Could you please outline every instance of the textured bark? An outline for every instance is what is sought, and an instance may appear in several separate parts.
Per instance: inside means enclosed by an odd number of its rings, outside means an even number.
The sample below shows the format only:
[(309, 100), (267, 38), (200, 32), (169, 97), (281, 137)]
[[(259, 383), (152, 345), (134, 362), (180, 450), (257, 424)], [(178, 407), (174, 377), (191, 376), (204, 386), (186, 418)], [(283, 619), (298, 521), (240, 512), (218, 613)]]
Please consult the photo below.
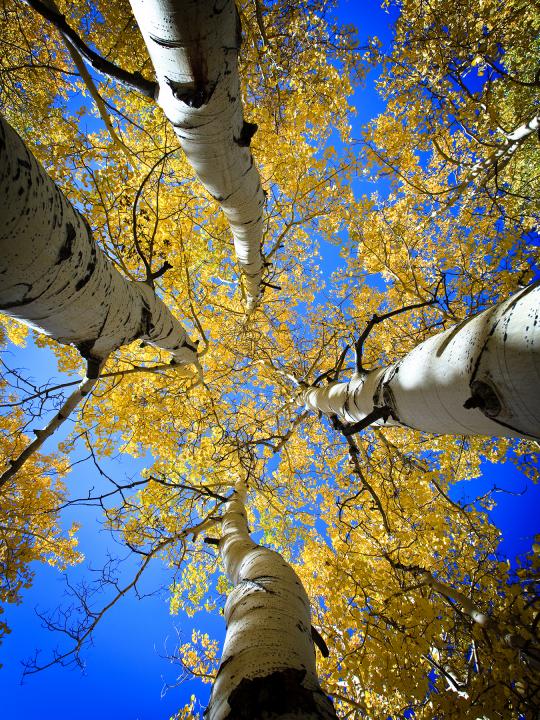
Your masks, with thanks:
[(377, 408), (386, 408), (391, 414), (386, 424), (410, 427), (430, 433), (503, 436), (540, 439), (540, 286), (535, 283), (501, 303), (422, 343), (393, 365), (353, 376), (349, 383), (334, 383), (322, 388), (308, 388), (304, 394), (307, 408), (338, 417), (348, 423), (359, 423)]
[(95, 243), (88, 223), (66, 198), (33, 157), (14, 130), (0, 118), (0, 299), (0, 310), (45, 333), (61, 343), (75, 345), (89, 362), (88, 378), (95, 377), (100, 362), (117, 348), (139, 338), (172, 354), (174, 362), (198, 364), (195, 347), (180, 324), (146, 283), (126, 280)]
[(157, 100), (173, 126), (185, 153), (203, 185), (220, 204), (230, 223), (237, 257), (243, 274), (248, 313), (256, 306), (260, 293), (263, 259), (261, 250), (263, 223), (264, 192), (248, 145), (257, 125), (244, 122), (237, 62), (241, 39), (238, 13), (232, 0), (129, 0), (154, 66), (159, 87)]
[(259, 546), (250, 539), (244, 504), (245, 488), (239, 484), (232, 499), (227, 505), (222, 525), (221, 553), (227, 574), (234, 586), (227, 600), (225, 611), (227, 630), (221, 662), (206, 713), (207, 720), (261, 720), (302, 718), (306, 720), (337, 720), (332, 703), (323, 693), (317, 680), (315, 654), (311, 633), (310, 604), (299, 578), (279, 554)]
[(527, 122), (522, 124), (509, 133), (505, 134), (503, 142), (488, 156), (475, 164), (459, 184), (451, 189), (452, 197), (445, 205), (445, 209), (449, 209), (472, 182), (479, 180), (478, 187), (484, 187), (494, 177), (505, 168), (523, 143), (540, 128), (540, 116), (536, 115)]

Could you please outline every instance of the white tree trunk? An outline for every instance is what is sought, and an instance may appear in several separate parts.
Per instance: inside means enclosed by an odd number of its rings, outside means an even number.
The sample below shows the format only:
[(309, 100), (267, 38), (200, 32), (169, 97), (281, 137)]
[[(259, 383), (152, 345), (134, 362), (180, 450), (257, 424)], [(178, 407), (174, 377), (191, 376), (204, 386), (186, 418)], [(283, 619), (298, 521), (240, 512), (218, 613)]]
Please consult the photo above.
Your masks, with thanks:
[(89, 363), (89, 377), (95, 376), (101, 362), (111, 351), (138, 338), (170, 352), (176, 362), (198, 364), (195, 347), (180, 324), (146, 283), (127, 280), (120, 274), (94, 241), (90, 227), (82, 215), (75, 209), (41, 167), (12, 128), (0, 117), (0, 299), (0, 310), (45, 333), (61, 343), (75, 345)]
[(214, 685), (206, 716), (210, 720), (256, 720), (264, 718), (316, 720), (335, 720), (336, 716), (331, 702), (323, 693), (317, 680), (315, 654), (311, 633), (310, 602), (297, 575), (278, 553), (259, 546), (250, 539), (244, 503), (246, 494), (245, 487), (239, 484), (224, 513), (220, 550), (227, 574), (234, 586), (227, 600), (225, 611), (227, 630), (220, 667)]
[(519, 126), (509, 133), (505, 133), (503, 142), (489, 155), (476, 163), (459, 183), (450, 190), (451, 198), (448, 202), (444, 204), (444, 209), (448, 210), (468, 188), (470, 184), (479, 178), (478, 187), (485, 187), (488, 182), (506, 167), (517, 151), (527, 138), (538, 131), (540, 127), (540, 116), (536, 115), (528, 121)]
[(501, 303), (422, 343), (393, 365), (353, 376), (349, 383), (334, 383), (322, 388), (308, 388), (304, 394), (307, 408), (330, 415), (337, 415), (343, 422), (354, 423), (361, 421), (377, 407), (386, 407), (391, 414), (387, 424), (405, 426), (431, 433), (502, 436), (540, 439), (540, 286), (535, 283)]
[(488, 179), (494, 176), (496, 172), (501, 172), (525, 140), (540, 129), (540, 115), (535, 115), (528, 121), (524, 123), (505, 135), (503, 143), (484, 161), (474, 166), (472, 171), (475, 178), (484, 170)]
[(237, 256), (244, 278), (248, 312), (254, 309), (259, 298), (263, 263), (261, 249), (265, 198), (248, 144), (257, 126), (244, 123), (237, 63), (241, 34), (238, 13), (232, 0), (129, 0), (148, 49), (156, 74), (159, 87), (157, 100), (172, 124), (188, 159), (203, 185), (220, 204), (230, 224)]
[(491, 617), (480, 611), (470, 598), (452, 587), (438, 580), (429, 571), (422, 571), (418, 576), (427, 585), (440, 594), (456, 601), (465, 613), (471, 617), (473, 621), (498, 638), (500, 642), (511, 648), (519, 650), (528, 663), (538, 671), (540, 670), (540, 649), (534, 639), (530, 637), (529, 628), (523, 628), (516, 624), (511, 627), (504, 626), (495, 618)]

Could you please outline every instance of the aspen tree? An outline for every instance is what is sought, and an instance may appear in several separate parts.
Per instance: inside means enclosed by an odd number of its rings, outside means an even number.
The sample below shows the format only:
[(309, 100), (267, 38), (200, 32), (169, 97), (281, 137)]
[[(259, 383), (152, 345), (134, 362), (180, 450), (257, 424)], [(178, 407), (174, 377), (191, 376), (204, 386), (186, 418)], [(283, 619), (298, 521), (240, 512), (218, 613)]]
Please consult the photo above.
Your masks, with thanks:
[(230, 223), (237, 257), (243, 275), (247, 310), (252, 312), (259, 300), (263, 267), (262, 243), (264, 196), (258, 171), (249, 148), (250, 143), (258, 125), (244, 121), (237, 62), (242, 39), (239, 15), (233, 0), (218, 5), (212, 0), (132, 0), (131, 5), (148, 49), (157, 77), (158, 87), (156, 99), (171, 123), (185, 153), (202, 183), (222, 208)]
[(0, 295), (0, 308), (3, 312), (32, 326), (61, 343), (75, 345), (89, 365), (89, 378), (95, 377), (100, 365), (112, 351), (136, 339), (141, 339), (172, 354), (173, 361), (180, 364), (197, 362), (195, 347), (186, 332), (147, 283), (130, 281), (122, 277), (95, 242), (89, 225), (43, 170), (12, 128), (2, 119), (0, 123), (0, 192), (3, 198), (0, 235), (0, 273), (2, 280)]
[(533, 284), (491, 308), (423, 342), (394, 364), (369, 371), (359, 368), (349, 382), (335, 382), (321, 388), (307, 388), (304, 397), (307, 407), (339, 418), (353, 427), (383, 422), (440, 434), (488, 435), (540, 439), (540, 284)]
[(36, 436), (0, 476), (0, 487), (6, 483), (70, 415), (77, 405), (92, 391), (104, 363), (112, 351), (139, 338), (172, 354), (172, 362), (181, 365), (191, 363), (199, 367), (196, 348), (183, 328), (148, 283), (130, 281), (123, 277), (95, 242), (88, 223), (50, 179), (12, 128), (0, 116), (0, 193), (4, 199), (1, 207), (0, 252), (0, 308), (5, 314), (23, 321), (61, 343), (75, 345), (87, 363), (86, 376), (44, 429), (35, 430)]
[[(247, 313), (253, 312), (259, 300), (264, 262), (262, 254), (263, 210), (265, 199), (259, 175), (249, 148), (252, 137), (258, 125), (244, 121), (237, 62), (242, 36), (239, 15), (233, 0), (219, 7), (209, 0), (173, 0), (167, 3), (150, 0), (134, 0), (131, 4), (152, 60), (158, 83), (147, 80), (138, 73), (130, 73), (96, 54), (73, 30), (56, 8), (38, 0), (31, 0), (31, 6), (55, 25), (68, 41), (68, 47), (75, 46), (96, 69), (156, 101), (163, 109), (200, 181), (222, 208), (231, 227), (237, 258), (243, 275)], [(97, 98), (97, 105), (103, 115), (102, 102)]]
[(228, 596), (225, 611), (227, 630), (221, 661), (206, 714), (210, 720), (235, 720), (267, 717), (288, 719), (298, 717), (308, 720), (331, 720), (337, 718), (331, 702), (322, 691), (317, 677), (314, 646), (311, 631), (310, 603), (299, 577), (278, 553), (258, 545), (249, 536), (245, 504), (247, 492), (245, 482), (237, 482), (233, 495), (224, 511), (219, 549), (228, 576), (234, 586)]

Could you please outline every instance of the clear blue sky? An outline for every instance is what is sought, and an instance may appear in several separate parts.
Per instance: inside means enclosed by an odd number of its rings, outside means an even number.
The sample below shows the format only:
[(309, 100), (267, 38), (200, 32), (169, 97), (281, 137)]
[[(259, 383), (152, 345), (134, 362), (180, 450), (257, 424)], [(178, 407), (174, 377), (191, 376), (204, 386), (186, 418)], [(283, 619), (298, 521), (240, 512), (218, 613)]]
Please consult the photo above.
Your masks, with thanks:
[[(37, 647), (46, 658), (62, 639), (44, 630), (33, 608), (53, 608), (61, 602), (65, 586), (55, 569), (37, 566), (34, 586), (25, 592), (22, 606), (6, 608), (6, 618), (13, 631), (0, 649), (4, 668), (0, 671), (1, 715), (4, 720), (27, 720), (38, 717), (42, 720), (95, 720), (155, 720), (169, 718), (200, 687), (188, 683), (161, 696), (163, 685), (174, 683), (178, 671), (165, 657), (177, 641), (177, 629), (189, 638), (191, 624), (186, 617), (173, 618), (169, 615), (167, 593), (160, 589), (171, 581), (168, 571), (155, 564), (147, 574), (141, 589), (146, 593), (158, 592), (139, 601), (131, 594), (111, 611), (95, 633), (93, 646), (84, 651), (85, 671), (55, 667), (30, 677), (20, 686), (21, 661), (32, 655)], [(532, 536), (538, 530), (539, 488), (533, 489), (513, 467), (485, 467), (484, 478), (473, 484), (461, 484), (453, 490), (454, 497), (474, 497), (494, 485), (515, 491), (529, 488), (523, 496), (499, 495), (500, 504), (491, 515), (507, 537), (502, 550), (511, 558), (530, 547)], [(74, 580), (88, 574), (88, 563), (98, 569), (109, 551), (125, 555), (100, 528), (95, 510), (79, 508), (66, 515), (66, 525), (74, 519), (82, 523), (80, 546), (88, 561), (70, 575)], [(359, 25), (361, 41), (371, 34), (387, 39), (390, 16), (371, 1), (343, 1), (339, 19)], [(47, 351), (35, 351), (31, 346), (16, 356), (17, 365), (28, 367), (36, 378), (48, 379), (56, 370), (52, 354)], [(363, 90), (357, 93), (358, 124), (363, 123), (383, 108), (374, 91), (372, 75)], [(120, 481), (137, 474), (145, 462), (122, 458), (104, 463), (107, 471)], [(78, 495), (82, 489), (98, 481), (93, 467), (88, 463), (77, 466), (68, 482)], [(324, 245), (323, 250), (327, 274), (335, 268), (338, 258), (335, 247)], [(218, 615), (212, 618), (204, 617), (202, 624), (218, 634), (223, 619)], [(60, 439), (56, 436), (47, 448), (52, 449)]]

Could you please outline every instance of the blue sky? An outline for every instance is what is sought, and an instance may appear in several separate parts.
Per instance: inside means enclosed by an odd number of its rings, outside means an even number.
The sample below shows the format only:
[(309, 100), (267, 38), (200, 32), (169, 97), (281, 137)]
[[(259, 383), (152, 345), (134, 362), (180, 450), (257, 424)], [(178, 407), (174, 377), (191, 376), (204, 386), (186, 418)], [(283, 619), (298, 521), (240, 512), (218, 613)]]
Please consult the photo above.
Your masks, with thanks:
[[(6, 720), (17, 720), (38, 717), (42, 720), (75, 718), (82, 720), (98, 717), (102, 720), (152, 720), (168, 718), (200, 687), (189, 683), (162, 694), (163, 687), (176, 681), (177, 669), (164, 657), (175, 647), (178, 631), (189, 637), (191, 624), (187, 617), (170, 617), (166, 587), (170, 581), (170, 573), (155, 562), (144, 579), (141, 591), (150, 595), (139, 601), (132, 593), (108, 614), (96, 631), (93, 645), (84, 651), (85, 671), (55, 667), (27, 678), (21, 686), (21, 661), (31, 656), (38, 647), (46, 657), (62, 640), (43, 629), (34, 609), (52, 609), (61, 602), (65, 589), (64, 579), (53, 569), (37, 565), (34, 586), (25, 592), (23, 605), (6, 608), (6, 620), (12, 628), (1, 649), (0, 691), (2, 695), (2, 717)], [(494, 485), (515, 492), (527, 489), (523, 495), (497, 494), (498, 505), (491, 516), (503, 531), (506, 539), (501, 549), (511, 559), (530, 547), (533, 534), (538, 530), (537, 516), (540, 505), (540, 488), (533, 488), (513, 466), (485, 466), (483, 478), (473, 483), (461, 483), (452, 489), (453, 497), (466, 500), (481, 494)], [(106, 558), (108, 552), (126, 555), (100, 527), (96, 510), (78, 508), (66, 514), (66, 526), (74, 519), (82, 523), (80, 546), (87, 557), (85, 564), (69, 575), (76, 579), (88, 574), (88, 564), (97, 569)], [(341, 4), (339, 19), (359, 25), (361, 43), (370, 35), (387, 40), (390, 16), (374, 2), (350, 0)], [(57, 373), (54, 359), (49, 351), (35, 351), (31, 345), (14, 358), (18, 366), (28, 367), (36, 378), (46, 379)], [(374, 91), (374, 73), (355, 97), (358, 113), (355, 130), (384, 107)], [(105, 467), (118, 481), (136, 475), (146, 463), (122, 458), (105, 462)], [(96, 482), (96, 474), (89, 462), (77, 466), (68, 481), (77, 493)], [(339, 262), (337, 248), (324, 243), (322, 250), (327, 275)], [(222, 623), (219, 614), (214, 617), (204, 616), (198, 624), (218, 634)], [(45, 449), (53, 449), (62, 437), (56, 436)], [(134, 564), (128, 560), (124, 570), (127, 577)]]

